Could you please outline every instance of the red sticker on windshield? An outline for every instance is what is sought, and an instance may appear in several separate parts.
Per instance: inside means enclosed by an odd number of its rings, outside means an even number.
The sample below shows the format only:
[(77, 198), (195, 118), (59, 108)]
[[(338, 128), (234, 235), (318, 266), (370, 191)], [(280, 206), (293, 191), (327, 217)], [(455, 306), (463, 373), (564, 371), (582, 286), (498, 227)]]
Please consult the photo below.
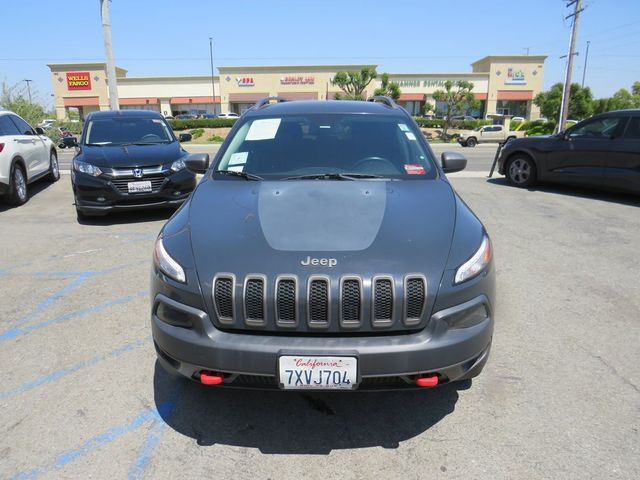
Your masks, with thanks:
[(419, 164), (406, 164), (405, 163), (404, 168), (407, 174), (412, 175), (425, 175), (425, 170), (423, 166)]

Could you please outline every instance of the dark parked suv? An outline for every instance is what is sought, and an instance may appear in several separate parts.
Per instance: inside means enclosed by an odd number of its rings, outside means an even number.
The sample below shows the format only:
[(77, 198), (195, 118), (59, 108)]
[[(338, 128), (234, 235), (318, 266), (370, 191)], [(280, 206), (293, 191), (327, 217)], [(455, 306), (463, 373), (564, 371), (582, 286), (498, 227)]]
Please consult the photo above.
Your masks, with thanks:
[(494, 319), (494, 274), (491, 243), (482, 224), (455, 192), (443, 173), (464, 169), (467, 160), (457, 153), (444, 153), (440, 165), (411, 116), (387, 97), (374, 97), (371, 102), (263, 100), (239, 118), (211, 166), (205, 153), (185, 160), (189, 169), (206, 174), (190, 198), (164, 226), (155, 244), (152, 280), (152, 330), (159, 363), (171, 372), (208, 385), (293, 389), (375, 389), (431, 387), (477, 376), (485, 365), (491, 345)]
[(546, 137), (531, 137), (509, 141), (502, 150), (499, 159), (499, 172), (505, 175), (510, 184), (521, 187), (530, 187), (539, 182), (556, 182), (571, 185), (579, 185), (630, 193), (640, 193), (640, 110), (620, 110), (597, 115), (576, 124), (559, 134)]
[(184, 161), (188, 153), (182, 149), (171, 128), (159, 113), (149, 111), (125, 110), (97, 112), (87, 115), (80, 143), (67, 139), (68, 144), (78, 147), (73, 163), (71, 177), (77, 213), (79, 217), (90, 215), (102, 215), (115, 210), (120, 210), (177, 207), (190, 195), (196, 184), (195, 174), (186, 169)]

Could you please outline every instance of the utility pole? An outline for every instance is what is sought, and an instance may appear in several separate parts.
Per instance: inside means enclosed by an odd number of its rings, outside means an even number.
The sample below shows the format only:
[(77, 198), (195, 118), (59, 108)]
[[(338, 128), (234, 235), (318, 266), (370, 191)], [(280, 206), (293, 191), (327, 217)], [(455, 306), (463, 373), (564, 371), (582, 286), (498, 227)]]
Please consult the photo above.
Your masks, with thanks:
[(562, 131), (567, 120), (570, 92), (572, 77), (573, 59), (575, 55), (575, 48), (579, 22), (579, 16), (583, 9), (582, 6), (582, 0), (572, 0), (567, 3), (567, 7), (575, 5), (574, 13), (566, 17), (567, 19), (573, 17), (573, 24), (570, 38), (570, 42), (564, 86), (559, 120), (556, 129), (558, 132)]
[(30, 79), (24, 79), (23, 81), (26, 83), (28, 92), (29, 103), (32, 103), (32, 99), (30, 87), (30, 82), (34, 81)]
[(212, 41), (212, 37), (209, 37), (210, 54), (211, 74), (211, 82), (213, 98), (212, 100), (213, 104), (213, 112), (214, 116), (216, 114), (215, 103), (215, 92), (214, 73), (213, 52)]
[(112, 46), (111, 29), (109, 11), (109, 4), (111, 0), (100, 0), (102, 25), (106, 59), (106, 64), (109, 98), (110, 106), (111, 110), (119, 110), (119, 105), (117, 89), (115, 65), (113, 58)]
[(582, 83), (582, 87), (584, 88), (585, 79), (586, 73), (587, 64), (589, 49), (590, 41), (587, 41), (587, 44), (585, 58), (583, 70)]

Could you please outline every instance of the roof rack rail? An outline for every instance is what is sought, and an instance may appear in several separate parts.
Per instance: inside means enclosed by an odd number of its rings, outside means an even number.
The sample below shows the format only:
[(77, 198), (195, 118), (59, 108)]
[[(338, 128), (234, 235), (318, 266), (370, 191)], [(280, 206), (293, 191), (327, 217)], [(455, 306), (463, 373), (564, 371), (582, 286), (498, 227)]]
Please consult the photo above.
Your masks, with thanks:
[(391, 108), (395, 108), (398, 107), (398, 106), (393, 99), (387, 96), (377, 95), (378, 96), (374, 96), (367, 98), (368, 103), (369, 102), (382, 103)]
[(277, 96), (271, 96), (259, 100), (255, 103), (254, 107), (255, 109), (259, 109), (264, 107), (272, 103), (280, 103), (285, 102), (288, 100), (286, 98)]

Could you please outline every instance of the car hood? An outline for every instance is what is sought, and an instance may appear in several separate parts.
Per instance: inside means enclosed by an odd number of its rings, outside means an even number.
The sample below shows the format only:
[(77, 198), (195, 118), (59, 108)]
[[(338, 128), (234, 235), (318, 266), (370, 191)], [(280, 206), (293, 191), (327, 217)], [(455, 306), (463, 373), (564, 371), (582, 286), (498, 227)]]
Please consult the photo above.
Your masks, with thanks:
[[(379, 274), (391, 274), (399, 279), (407, 273), (421, 273), (427, 277), (430, 292), (436, 293), (449, 255), (456, 215), (456, 197), (450, 185), (444, 179), (409, 181), (273, 181), (215, 180), (204, 179), (191, 197), (189, 216), (192, 250), (202, 292), (211, 292), (213, 276), (219, 273), (233, 273), (240, 282), (247, 274), (263, 274), (271, 287), (276, 276), (290, 273), (305, 281), (309, 275), (321, 274), (333, 277), (355, 273), (367, 279)], [(320, 263), (303, 265), (316, 258)]]
[(128, 146), (90, 146), (82, 145), (79, 154), (81, 160), (88, 163), (101, 167), (144, 167), (153, 166), (170, 163), (187, 154), (181, 147), (177, 141), (167, 144), (130, 145)]

